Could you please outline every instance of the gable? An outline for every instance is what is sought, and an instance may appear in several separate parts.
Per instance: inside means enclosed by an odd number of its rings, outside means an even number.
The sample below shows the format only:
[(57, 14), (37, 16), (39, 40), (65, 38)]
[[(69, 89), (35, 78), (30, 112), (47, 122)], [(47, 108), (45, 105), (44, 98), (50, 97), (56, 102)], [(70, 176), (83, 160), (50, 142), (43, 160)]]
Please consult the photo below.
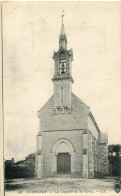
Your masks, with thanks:
[(43, 131), (47, 131), (62, 130), (66, 130), (83, 129), (87, 129), (88, 125), (88, 119), (89, 107), (83, 102), (74, 94), (72, 93), (71, 99), (72, 105), (72, 110), (70, 115), (66, 109), (63, 114), (61, 111), (57, 111), (57, 116), (54, 112), (54, 96), (51, 97), (46, 103), (38, 112), (38, 116), (40, 119), (41, 123), (41, 127)]
[(73, 93), (72, 92), (72, 97), (76, 103), (78, 103), (85, 107), (85, 108), (89, 109), (90, 107), (83, 102), (80, 98)]

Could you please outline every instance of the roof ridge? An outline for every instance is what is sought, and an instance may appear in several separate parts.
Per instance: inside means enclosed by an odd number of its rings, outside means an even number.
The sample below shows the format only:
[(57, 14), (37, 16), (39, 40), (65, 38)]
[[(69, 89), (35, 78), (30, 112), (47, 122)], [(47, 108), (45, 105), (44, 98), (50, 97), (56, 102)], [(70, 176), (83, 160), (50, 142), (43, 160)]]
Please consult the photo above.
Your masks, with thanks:
[(82, 101), (79, 97), (72, 92), (72, 95), (76, 97), (79, 101), (87, 107), (90, 108), (90, 106), (89, 106)]
[(89, 111), (88, 115), (90, 116), (96, 127), (99, 133), (101, 132), (99, 127), (91, 111)]
[(52, 95), (45, 103), (37, 112), (40, 112), (43, 108), (51, 99), (54, 95)]

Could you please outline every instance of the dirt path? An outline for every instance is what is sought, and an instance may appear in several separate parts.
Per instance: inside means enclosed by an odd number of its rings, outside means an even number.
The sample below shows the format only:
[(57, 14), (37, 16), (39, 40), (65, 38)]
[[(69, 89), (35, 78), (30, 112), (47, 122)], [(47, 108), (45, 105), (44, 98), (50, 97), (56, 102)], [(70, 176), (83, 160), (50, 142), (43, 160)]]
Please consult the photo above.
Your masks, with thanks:
[(92, 179), (74, 178), (47, 178), (45, 179), (40, 179), (42, 180), (34, 179), (26, 179), (8, 180), (6, 181), (5, 186), (6, 191), (15, 191), (19, 192), (20, 191), (24, 191), (28, 193), (32, 193), (36, 192), (41, 193), (51, 192), (60, 193), (70, 193), (77, 192), (75, 193), (92, 192), (104, 192), (102, 193), (113, 191), (114, 193), (114, 184), (115, 180), (114, 178), (98, 179)]

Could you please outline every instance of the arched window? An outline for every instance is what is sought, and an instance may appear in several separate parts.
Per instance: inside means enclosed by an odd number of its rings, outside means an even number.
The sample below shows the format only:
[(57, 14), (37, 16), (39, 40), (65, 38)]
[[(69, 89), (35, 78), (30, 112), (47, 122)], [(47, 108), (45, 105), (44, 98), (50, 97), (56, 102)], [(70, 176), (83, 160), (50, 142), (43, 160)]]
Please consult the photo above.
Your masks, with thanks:
[(65, 59), (61, 59), (60, 62), (60, 74), (65, 74), (66, 72), (66, 63)]

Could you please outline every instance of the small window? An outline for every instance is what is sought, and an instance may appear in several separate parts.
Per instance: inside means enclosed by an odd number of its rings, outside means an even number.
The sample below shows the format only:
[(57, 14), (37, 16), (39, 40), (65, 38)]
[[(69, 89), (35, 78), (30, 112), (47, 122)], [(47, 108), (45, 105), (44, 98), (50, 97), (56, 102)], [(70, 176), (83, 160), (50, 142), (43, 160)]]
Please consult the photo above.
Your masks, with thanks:
[(63, 105), (63, 87), (61, 87), (61, 105)]

